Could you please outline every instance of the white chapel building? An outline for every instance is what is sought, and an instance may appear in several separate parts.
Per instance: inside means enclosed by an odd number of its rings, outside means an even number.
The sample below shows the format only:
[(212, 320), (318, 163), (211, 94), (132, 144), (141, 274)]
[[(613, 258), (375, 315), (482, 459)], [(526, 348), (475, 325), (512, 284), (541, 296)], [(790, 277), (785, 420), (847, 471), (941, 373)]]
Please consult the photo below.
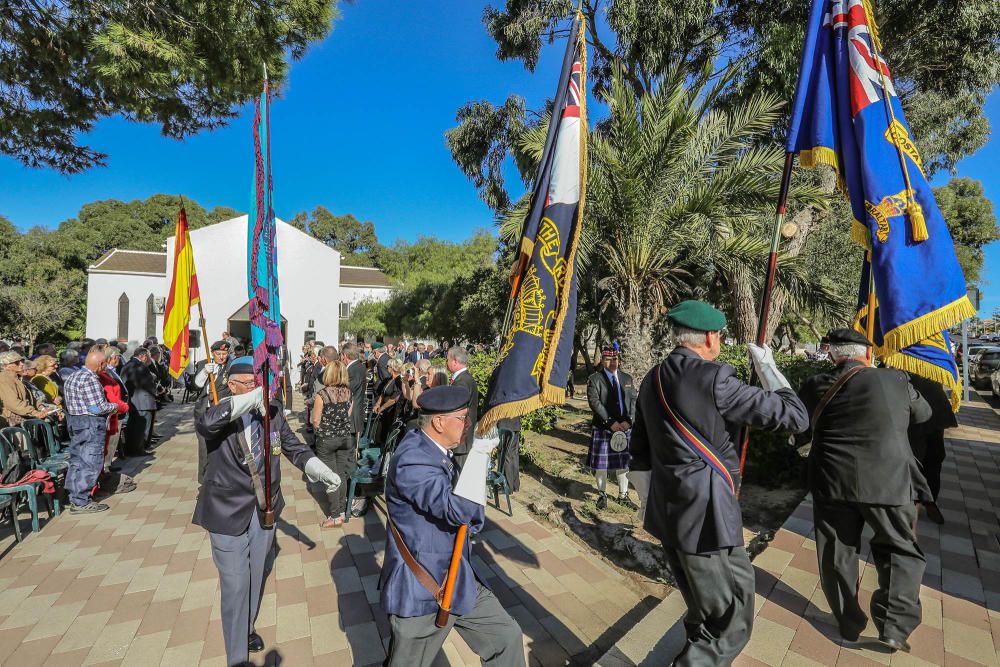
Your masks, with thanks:
[[(340, 253), (281, 220), (277, 220), (278, 270), (282, 320), (292, 368), (298, 363), (303, 343), (312, 339), (335, 345), (347, 332), (342, 331), (341, 322), (350, 316), (354, 306), (363, 300), (378, 301), (388, 299), (394, 286), (390, 279), (378, 269), (342, 266)], [(140, 342), (153, 335), (162, 341), (164, 309), (173, 271), (174, 237), (167, 238), (165, 252), (154, 252), (112, 249), (88, 268), (88, 287), (86, 337)], [(189, 231), (209, 339), (192, 350), (192, 359), (205, 359), (207, 347), (225, 331), (245, 341), (250, 337), (247, 288), (247, 215)], [(193, 307), (189, 329), (198, 330), (198, 309)]]

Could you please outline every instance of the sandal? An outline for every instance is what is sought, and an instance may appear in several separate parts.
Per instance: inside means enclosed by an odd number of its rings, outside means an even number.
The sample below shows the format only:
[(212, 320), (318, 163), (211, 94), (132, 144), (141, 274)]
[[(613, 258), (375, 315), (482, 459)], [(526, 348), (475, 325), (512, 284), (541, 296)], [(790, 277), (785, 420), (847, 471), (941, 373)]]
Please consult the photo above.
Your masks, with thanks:
[(340, 515), (336, 517), (328, 517), (320, 524), (322, 528), (330, 528), (339, 527), (343, 525), (344, 521), (343, 515)]

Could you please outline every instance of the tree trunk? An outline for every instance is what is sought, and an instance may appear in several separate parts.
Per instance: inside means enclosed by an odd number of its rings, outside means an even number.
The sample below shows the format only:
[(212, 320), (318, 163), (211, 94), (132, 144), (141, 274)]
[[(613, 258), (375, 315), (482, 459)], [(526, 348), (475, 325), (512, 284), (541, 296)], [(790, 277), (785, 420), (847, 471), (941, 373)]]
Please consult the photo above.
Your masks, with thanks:
[(621, 365), (625, 371), (637, 378), (645, 377), (646, 372), (655, 364), (653, 335), (654, 327), (653, 316), (654, 308), (634, 303), (621, 317), (617, 328), (621, 345)]
[(574, 347), (582, 353), (586, 369), (588, 375), (593, 372), (593, 368), (590, 356), (587, 347), (579, 333), (580, 332), (574, 332)]

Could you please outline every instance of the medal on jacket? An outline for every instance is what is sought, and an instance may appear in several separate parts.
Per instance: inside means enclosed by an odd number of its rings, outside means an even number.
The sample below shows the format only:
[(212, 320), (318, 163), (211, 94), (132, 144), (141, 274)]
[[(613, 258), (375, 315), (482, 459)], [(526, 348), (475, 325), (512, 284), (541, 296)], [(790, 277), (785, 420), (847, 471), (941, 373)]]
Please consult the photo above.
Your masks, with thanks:
[(271, 437), (272, 451), (271, 449), (272, 456), (280, 456), (282, 451), (281, 446), (280, 438), (278, 432), (271, 432)]

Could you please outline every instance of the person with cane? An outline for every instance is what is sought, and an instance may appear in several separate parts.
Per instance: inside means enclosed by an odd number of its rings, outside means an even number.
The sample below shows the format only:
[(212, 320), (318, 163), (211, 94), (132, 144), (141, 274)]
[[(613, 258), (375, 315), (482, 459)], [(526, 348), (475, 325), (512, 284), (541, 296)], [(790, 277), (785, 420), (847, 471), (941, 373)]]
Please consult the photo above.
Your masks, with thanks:
[(462, 386), (433, 386), (420, 396), (420, 426), (404, 435), (389, 466), (385, 486), (388, 537), (380, 581), (380, 605), (389, 616), (391, 631), (389, 654), (385, 663), (388, 667), (419, 667), (432, 665), (453, 626), (486, 666), (523, 667), (525, 662), (521, 629), (473, 569), (468, 535), (481, 531), (485, 520), (485, 460), (498, 440), (476, 440), (462, 471), (457, 468), (452, 451), (465, 441), (466, 429), (474, 427), (469, 421), (470, 392)]

